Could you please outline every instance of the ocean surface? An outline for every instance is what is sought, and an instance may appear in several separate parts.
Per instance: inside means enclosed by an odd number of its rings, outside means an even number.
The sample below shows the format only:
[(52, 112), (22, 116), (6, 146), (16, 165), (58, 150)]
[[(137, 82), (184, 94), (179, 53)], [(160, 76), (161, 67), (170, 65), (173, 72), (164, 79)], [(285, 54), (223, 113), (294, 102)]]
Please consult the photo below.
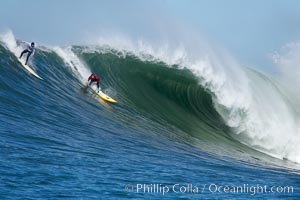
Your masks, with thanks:
[[(119, 49), (114, 45), (95, 45), (58, 47), (38, 46), (35, 55), (30, 58), (29, 64), (44, 80), (38, 79), (27, 72), (18, 61), (17, 57), (24, 48), (24, 44), (19, 44), (11, 32), (0, 36), (0, 199), (182, 199), (300, 199), (300, 161), (298, 112), (291, 94), (274, 78), (256, 70), (238, 66), (234, 63), (207, 57), (196, 59), (187, 55), (179, 59), (145, 51), (134, 47)], [(102, 91), (119, 101), (115, 104), (106, 103), (92, 93), (83, 89), (88, 77), (92, 72), (100, 76)]]

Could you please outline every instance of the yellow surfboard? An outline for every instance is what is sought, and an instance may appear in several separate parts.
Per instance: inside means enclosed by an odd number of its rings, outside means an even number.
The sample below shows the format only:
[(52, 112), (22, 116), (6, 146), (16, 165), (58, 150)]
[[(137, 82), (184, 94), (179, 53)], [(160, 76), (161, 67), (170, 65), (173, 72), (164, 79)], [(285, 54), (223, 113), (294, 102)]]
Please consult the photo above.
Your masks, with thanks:
[(42, 80), (44, 79), (42, 78), (34, 71), (33, 70), (33, 69), (29, 67), (29, 66), (24, 64), (22, 60), (18, 58), (18, 60), (22, 65), (29, 73)]
[(95, 91), (99, 97), (106, 101), (113, 103), (114, 103), (118, 102), (114, 99), (110, 97), (101, 91), (97, 92)]
[(87, 85), (84, 87), (87, 88), (89, 87), (94, 93), (98, 95), (98, 97), (101, 97), (99, 98), (108, 102), (115, 103), (117, 102), (117, 101), (101, 91), (101, 90), (98, 92), (93, 88), (91, 86)]

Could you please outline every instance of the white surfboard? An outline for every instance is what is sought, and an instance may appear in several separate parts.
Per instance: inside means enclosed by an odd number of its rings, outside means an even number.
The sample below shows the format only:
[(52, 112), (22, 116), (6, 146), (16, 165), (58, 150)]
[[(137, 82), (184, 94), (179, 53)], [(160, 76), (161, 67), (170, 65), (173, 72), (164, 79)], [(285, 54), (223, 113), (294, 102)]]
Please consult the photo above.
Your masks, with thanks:
[(31, 68), (27, 65), (26, 66), (23, 60), (22, 62), (22, 60), (18, 58), (18, 60), (22, 65), (29, 73), (42, 80), (44, 79), (42, 78)]

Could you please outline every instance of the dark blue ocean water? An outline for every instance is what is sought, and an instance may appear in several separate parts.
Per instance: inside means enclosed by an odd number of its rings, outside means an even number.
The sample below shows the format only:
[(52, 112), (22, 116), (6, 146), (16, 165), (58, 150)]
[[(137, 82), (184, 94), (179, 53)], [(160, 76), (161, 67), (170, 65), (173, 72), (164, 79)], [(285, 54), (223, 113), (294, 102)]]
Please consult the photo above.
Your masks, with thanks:
[[(201, 89), (197, 89), (197, 93), (201, 93), (201, 104), (192, 106), (195, 110), (188, 106), (199, 99), (187, 98), (180, 92), (185, 90), (184, 83), (194, 84), (194, 80), (188, 73), (182, 77), (180, 70), (166, 69), (157, 64), (146, 63), (132, 58), (119, 58), (110, 54), (104, 55), (93, 54), (79, 55), (95, 71), (103, 77), (102, 88), (120, 101), (116, 104), (108, 105), (100, 102), (93, 95), (82, 90), (82, 84), (60, 57), (53, 52), (39, 52), (33, 57), (32, 66), (45, 80), (41, 81), (28, 74), (17, 61), (15, 56), (1, 45), (0, 50), (0, 199), (172, 199), (247, 199), (251, 198), (264, 199), (300, 199), (299, 189), (300, 183), (299, 166), (293, 163), (276, 159), (250, 149), (235, 141), (227, 134), (227, 130), (213, 110), (210, 100), (210, 96)], [(161, 85), (160, 77), (179, 82), (183, 85), (176, 87), (181, 96), (175, 96), (171, 85)], [(147, 72), (144, 77), (139, 69), (150, 65), (154, 69)], [(109, 68), (99, 68), (109, 64)], [(190, 89), (192, 97), (194, 91)]]

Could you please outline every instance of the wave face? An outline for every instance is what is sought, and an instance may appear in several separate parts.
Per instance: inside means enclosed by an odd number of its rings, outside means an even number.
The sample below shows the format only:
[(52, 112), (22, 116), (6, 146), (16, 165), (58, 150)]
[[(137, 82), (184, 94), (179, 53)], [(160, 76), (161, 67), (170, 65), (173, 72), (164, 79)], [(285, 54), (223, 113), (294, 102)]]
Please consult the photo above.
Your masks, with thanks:
[[(116, 179), (127, 179), (129, 169), (135, 166), (153, 167), (152, 162), (163, 162), (157, 156), (170, 157), (169, 164), (177, 165), (183, 160), (177, 160), (173, 154), (180, 156), (189, 165), (201, 166), (216, 173), (220, 173), (220, 168), (210, 166), (229, 165), (228, 175), (237, 169), (244, 168), (244, 162), (269, 168), (270, 166), (294, 170), (299, 168), (291, 162), (278, 160), (277, 158), (300, 162), (300, 156), (298, 129), (298, 114), (294, 112), (290, 98), (283, 87), (273, 79), (257, 71), (242, 68), (230, 59), (216, 56), (192, 59), (185, 53), (179, 53), (180, 57), (157, 56), (154, 51), (148, 51), (138, 46), (125, 49), (119, 49), (112, 45), (59, 47), (39, 47), (36, 54), (29, 63), (45, 81), (41, 81), (29, 75), (18, 62), (16, 56), (21, 52), (12, 33), (1, 35), (0, 56), (1, 125), (0, 129), (1, 135), (2, 165), (10, 166), (9, 160), (13, 160), (15, 172), (28, 183), (51, 185), (68, 183), (72, 185), (72, 178), (76, 178), (75, 183), (84, 189), (84, 184), (89, 184), (96, 194), (100, 183), (98, 178), (102, 176), (108, 186), (116, 183), (108, 178), (105, 169)], [(100, 75), (102, 88), (104, 92), (117, 99), (119, 104), (111, 105), (104, 102), (99, 103), (96, 97), (81, 90), (91, 72)], [(41, 180), (35, 176), (30, 176), (35, 172), (50, 179)], [(83, 195), (73, 190), (69, 199)], [(86, 183), (87, 179), (79, 176), (74, 176), (77, 172), (93, 182)], [(31, 190), (33, 197), (35, 192), (44, 189), (37, 188)], [(138, 181), (134, 173), (128, 178)], [(185, 171), (179, 167), (176, 173), (181, 174)], [(39, 161), (37, 166), (27, 164)], [(54, 171), (52, 166), (62, 166)], [(163, 174), (165, 169), (156, 169)], [(262, 176), (261, 182), (265, 181), (266, 177)], [(149, 175), (155, 173), (150, 170)], [(225, 178), (230, 182), (234, 180)]]
[[(299, 157), (298, 114), (294, 111), (292, 102), (293, 96), (289, 95), (284, 87), (267, 75), (251, 69), (242, 69), (235, 63), (231, 61), (222, 62), (211, 61), (209, 57), (201, 61), (197, 61), (193, 64), (185, 60), (179, 64), (168, 65), (169, 59), (163, 62), (136, 52), (130, 53), (110, 49), (83, 47), (74, 47), (73, 51), (96, 73), (101, 74), (111, 83), (106, 87), (114, 87), (124, 103), (136, 108), (146, 116), (150, 116), (153, 121), (171, 124), (206, 143), (200, 145), (209, 148), (217, 141), (218, 145), (229, 145), (224, 148), (229, 151), (232, 156), (232, 146), (238, 146), (238, 150), (246, 148), (241, 143), (251, 148), (281, 159), (288, 159), (295, 162), (299, 162)], [(220, 63), (228, 64), (228, 71), (220, 70)], [(114, 61), (117, 65), (111, 65)]]

